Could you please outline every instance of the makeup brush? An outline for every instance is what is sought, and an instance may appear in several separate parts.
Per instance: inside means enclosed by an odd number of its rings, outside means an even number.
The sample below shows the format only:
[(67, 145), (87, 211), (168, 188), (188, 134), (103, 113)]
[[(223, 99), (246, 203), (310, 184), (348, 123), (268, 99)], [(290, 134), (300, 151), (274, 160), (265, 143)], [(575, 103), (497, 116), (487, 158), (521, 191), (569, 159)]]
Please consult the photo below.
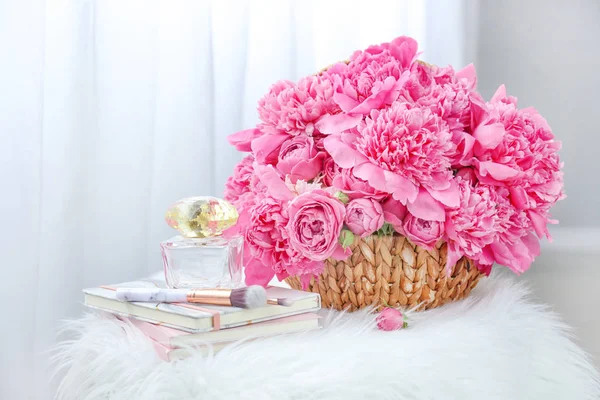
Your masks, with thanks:
[(273, 305), (278, 305), (288, 307), (292, 306), (294, 303), (294, 301), (290, 299), (286, 298), (269, 298), (267, 301), (268, 304)]
[(116, 293), (116, 298), (121, 301), (136, 302), (186, 303), (198, 303), (214, 305), (230, 306), (249, 309), (263, 306), (267, 304), (267, 299), (265, 289), (257, 285), (236, 289), (195, 289), (191, 290), (181, 289), (139, 288), (117, 288)]

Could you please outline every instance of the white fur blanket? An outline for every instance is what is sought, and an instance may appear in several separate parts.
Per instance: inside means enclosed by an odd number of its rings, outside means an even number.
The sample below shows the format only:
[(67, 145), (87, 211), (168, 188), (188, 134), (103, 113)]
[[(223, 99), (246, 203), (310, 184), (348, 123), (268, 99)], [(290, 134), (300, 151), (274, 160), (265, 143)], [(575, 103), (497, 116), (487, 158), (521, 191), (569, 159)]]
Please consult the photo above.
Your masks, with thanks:
[(90, 314), (79, 320), (68, 322), (66, 328), (75, 339), (60, 344), (55, 350), (54, 359), (61, 382), (57, 395), (59, 399), (165, 400), (210, 399), (278, 399), (412, 399), (499, 399), (506, 400), (529, 399), (567, 399), (571, 400), (600, 399), (599, 375), (584, 352), (569, 339), (569, 330), (556, 315), (531, 301), (529, 290), (522, 284), (500, 275), (482, 281), (469, 299), (427, 312), (410, 314), (409, 329), (392, 332), (378, 331), (373, 324), (373, 317), (365, 312), (352, 314), (326, 313), (326, 327), (320, 331), (265, 339), (260, 341), (240, 344), (208, 357), (196, 356), (172, 363), (162, 362), (155, 354), (151, 345), (135, 328), (105, 315)]

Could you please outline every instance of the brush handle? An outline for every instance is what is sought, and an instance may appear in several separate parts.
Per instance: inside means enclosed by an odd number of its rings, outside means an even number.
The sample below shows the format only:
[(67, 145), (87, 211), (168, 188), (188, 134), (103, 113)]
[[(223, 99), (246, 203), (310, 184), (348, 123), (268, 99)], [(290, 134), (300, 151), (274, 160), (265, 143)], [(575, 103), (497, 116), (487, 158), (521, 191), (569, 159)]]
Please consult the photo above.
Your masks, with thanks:
[(183, 302), (187, 302), (188, 290), (172, 289), (146, 288), (117, 288), (116, 293), (116, 298), (121, 301), (134, 302), (151, 302), (164, 303)]

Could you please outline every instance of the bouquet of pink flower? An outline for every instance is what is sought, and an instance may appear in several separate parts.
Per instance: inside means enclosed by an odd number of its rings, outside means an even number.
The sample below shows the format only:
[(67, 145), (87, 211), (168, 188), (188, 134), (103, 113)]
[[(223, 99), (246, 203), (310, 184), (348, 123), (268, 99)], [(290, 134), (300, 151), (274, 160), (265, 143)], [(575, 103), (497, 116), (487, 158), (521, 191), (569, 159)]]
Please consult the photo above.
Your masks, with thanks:
[(442, 240), (447, 243), (447, 271), (463, 256), (471, 259), (480, 271), (489, 274), (494, 263), (506, 266), (517, 274), (526, 271), (540, 251), (538, 238), (548, 237), (549, 209), (563, 197), (563, 175), (558, 153), (560, 147), (546, 121), (532, 108), (518, 109), (516, 98), (507, 95), (502, 85), (488, 103), (476, 92), (476, 75), (472, 64), (457, 72), (451, 67), (439, 67), (417, 60), (417, 43), (409, 37), (400, 37), (390, 42), (355, 52), (348, 61), (335, 64), (319, 74), (303, 78), (297, 82), (278, 81), (259, 102), (258, 111), (261, 122), (257, 127), (234, 134), (228, 139), (239, 151), (250, 152), (236, 167), (226, 186), (225, 198), (235, 205), (241, 215), (235, 229), (245, 237), (244, 255), (247, 284), (265, 284), (275, 275), (281, 280), (289, 276), (299, 276), (305, 285), (323, 271), (324, 259), (343, 259), (349, 256), (348, 246), (358, 236), (402, 234), (416, 245), (430, 249)]

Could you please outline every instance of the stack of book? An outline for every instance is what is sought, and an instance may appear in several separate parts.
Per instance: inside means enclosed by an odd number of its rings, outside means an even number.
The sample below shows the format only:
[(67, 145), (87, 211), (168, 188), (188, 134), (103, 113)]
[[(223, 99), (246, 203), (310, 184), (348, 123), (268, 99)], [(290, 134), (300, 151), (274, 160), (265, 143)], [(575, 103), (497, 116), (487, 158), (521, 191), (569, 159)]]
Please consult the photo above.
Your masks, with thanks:
[(162, 288), (166, 286), (163, 281), (143, 280), (93, 288), (84, 290), (86, 306), (112, 313), (123, 319), (127, 319), (151, 340), (158, 354), (165, 360), (184, 358), (194, 352), (204, 353), (217, 352), (229, 344), (242, 340), (248, 340), (282, 334), (314, 330), (319, 328), (319, 317), (315, 312), (320, 309), (320, 298), (318, 294), (277, 287), (267, 287), (267, 296), (271, 298), (288, 298), (294, 303), (290, 306), (270, 305), (253, 309), (185, 303), (127, 302), (116, 300), (116, 288)]

